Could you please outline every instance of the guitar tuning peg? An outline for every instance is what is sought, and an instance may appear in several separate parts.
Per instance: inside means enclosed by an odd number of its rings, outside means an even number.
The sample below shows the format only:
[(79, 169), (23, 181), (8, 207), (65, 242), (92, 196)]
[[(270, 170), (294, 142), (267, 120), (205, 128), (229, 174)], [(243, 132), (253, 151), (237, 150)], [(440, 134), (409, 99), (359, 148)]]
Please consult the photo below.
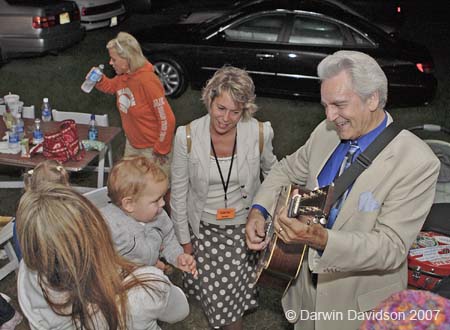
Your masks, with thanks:
[(313, 219), (313, 223), (315, 224), (319, 224), (325, 227), (327, 225), (328, 221), (323, 215), (319, 216), (315, 216)]
[(325, 217), (321, 217), (319, 220), (319, 223), (323, 226), (325, 227), (327, 225), (328, 221)]

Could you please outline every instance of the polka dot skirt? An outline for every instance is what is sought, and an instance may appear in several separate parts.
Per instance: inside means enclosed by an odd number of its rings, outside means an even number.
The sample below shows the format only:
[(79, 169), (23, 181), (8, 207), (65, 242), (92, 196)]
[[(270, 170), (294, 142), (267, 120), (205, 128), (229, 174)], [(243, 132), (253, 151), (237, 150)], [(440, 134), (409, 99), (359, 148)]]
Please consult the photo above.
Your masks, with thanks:
[(194, 279), (190, 274), (184, 273), (183, 283), (187, 296), (196, 298), (201, 304), (211, 327), (218, 328), (230, 324), (240, 319), (245, 311), (257, 307), (256, 294), (256, 287), (253, 283), (252, 275), (257, 263), (257, 255), (247, 249), (245, 241), (245, 224), (233, 226), (222, 226), (201, 222), (199, 240), (192, 234), (191, 239), (199, 273), (198, 279)]

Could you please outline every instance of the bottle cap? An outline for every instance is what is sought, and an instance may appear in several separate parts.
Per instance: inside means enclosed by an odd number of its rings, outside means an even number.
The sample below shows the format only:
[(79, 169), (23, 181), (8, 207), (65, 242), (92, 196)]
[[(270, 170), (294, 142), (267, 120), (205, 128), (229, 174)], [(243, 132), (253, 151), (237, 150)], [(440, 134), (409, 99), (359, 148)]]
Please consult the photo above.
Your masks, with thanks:
[(102, 71), (104, 68), (104, 64), (100, 64), (99, 67)]
[(43, 98), (43, 102), (48, 103), (49, 99), (48, 101), (48, 98)]

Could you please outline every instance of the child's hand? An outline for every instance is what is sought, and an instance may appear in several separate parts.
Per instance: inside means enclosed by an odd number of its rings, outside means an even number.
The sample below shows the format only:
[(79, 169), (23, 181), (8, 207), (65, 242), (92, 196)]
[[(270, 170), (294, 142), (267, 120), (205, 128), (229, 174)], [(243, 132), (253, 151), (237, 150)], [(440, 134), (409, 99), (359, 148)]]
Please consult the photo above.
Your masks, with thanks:
[(194, 278), (197, 278), (198, 274), (198, 272), (196, 266), (196, 262), (193, 256), (189, 254), (184, 253), (180, 255), (179, 255), (177, 259), (177, 267), (181, 270), (192, 274)]
[(155, 265), (155, 267), (156, 267), (161, 270), (164, 271), (165, 269), (165, 263), (158, 259)]

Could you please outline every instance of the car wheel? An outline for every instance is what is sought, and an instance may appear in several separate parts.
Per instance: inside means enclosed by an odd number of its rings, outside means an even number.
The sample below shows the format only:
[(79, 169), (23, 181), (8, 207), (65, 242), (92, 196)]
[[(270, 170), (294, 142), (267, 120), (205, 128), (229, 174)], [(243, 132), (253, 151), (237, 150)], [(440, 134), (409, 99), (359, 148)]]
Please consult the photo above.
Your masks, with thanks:
[(160, 59), (153, 62), (154, 68), (155, 66), (155, 71), (159, 77), (164, 87), (165, 91), (165, 95), (172, 98), (175, 98), (179, 96), (186, 90), (187, 84), (186, 74), (181, 65), (174, 60), (164, 59)]

